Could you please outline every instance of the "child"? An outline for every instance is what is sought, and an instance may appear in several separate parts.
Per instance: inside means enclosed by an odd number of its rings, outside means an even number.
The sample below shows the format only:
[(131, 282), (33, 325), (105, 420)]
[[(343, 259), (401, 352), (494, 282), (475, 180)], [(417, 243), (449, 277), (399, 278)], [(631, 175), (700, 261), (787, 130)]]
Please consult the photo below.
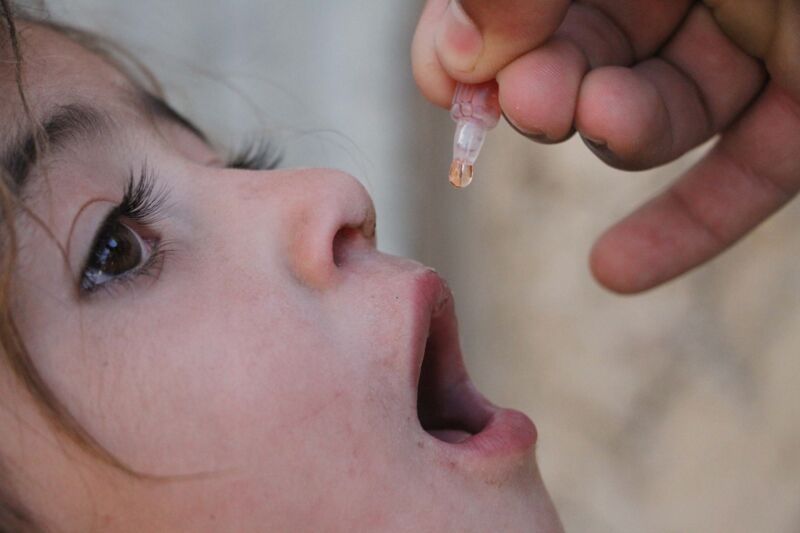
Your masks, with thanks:
[(156, 89), (134, 81), (91, 36), (14, 16), (9, 0), (2, 0), (2, 191), (4, 264), (0, 337), (5, 357), (0, 369), (0, 531), (214, 531), (561, 531), (534, 461), (535, 428), (524, 414), (490, 405), (471, 385), (461, 361), (452, 297), (437, 275), (419, 264), (379, 253), (374, 246), (375, 214), (369, 197), (353, 178), (327, 169), (260, 169), (253, 158), (225, 162), (200, 131), (166, 104)]

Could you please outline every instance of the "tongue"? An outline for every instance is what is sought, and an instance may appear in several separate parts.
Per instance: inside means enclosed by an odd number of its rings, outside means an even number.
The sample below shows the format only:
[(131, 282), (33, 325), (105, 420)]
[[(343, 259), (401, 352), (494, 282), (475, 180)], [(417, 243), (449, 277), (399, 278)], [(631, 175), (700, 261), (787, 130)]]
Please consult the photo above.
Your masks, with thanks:
[(438, 439), (450, 443), (461, 443), (473, 435), (465, 431), (456, 429), (436, 429), (434, 430), (429, 430), (429, 433)]

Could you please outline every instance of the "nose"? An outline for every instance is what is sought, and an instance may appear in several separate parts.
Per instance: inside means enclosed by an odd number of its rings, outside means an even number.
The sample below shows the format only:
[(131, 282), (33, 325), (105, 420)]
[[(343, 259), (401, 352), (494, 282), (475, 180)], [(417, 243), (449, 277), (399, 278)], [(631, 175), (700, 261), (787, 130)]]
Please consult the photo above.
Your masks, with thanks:
[(290, 171), (277, 179), (276, 187), (280, 189), (280, 222), (284, 229), (280, 231), (290, 271), (299, 282), (313, 289), (324, 289), (334, 283), (348, 264), (364, 252), (375, 248), (375, 230), (376, 216), (374, 206), (368, 193), (356, 179), (344, 173), (330, 170), (307, 169)]

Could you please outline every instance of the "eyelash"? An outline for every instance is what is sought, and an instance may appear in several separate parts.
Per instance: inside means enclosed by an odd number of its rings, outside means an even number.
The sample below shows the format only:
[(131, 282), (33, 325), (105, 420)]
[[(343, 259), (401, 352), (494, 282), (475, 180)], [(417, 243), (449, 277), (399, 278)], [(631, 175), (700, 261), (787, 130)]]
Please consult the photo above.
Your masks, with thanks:
[(283, 160), (284, 156), (283, 149), (270, 139), (264, 138), (256, 138), (250, 140), (230, 157), (226, 165), (227, 168), (235, 169), (254, 170), (273, 170), (279, 167)]
[(144, 163), (138, 177), (131, 172), (122, 200), (116, 209), (120, 217), (145, 226), (150, 226), (157, 222), (164, 207), (168, 196), (167, 191), (163, 188), (157, 188), (157, 179), (155, 173)]
[[(163, 240), (159, 238), (148, 239), (140, 235), (149, 230), (159, 219), (168, 198), (167, 189), (157, 188), (157, 177), (145, 164), (138, 175), (131, 173), (121, 201), (107, 216), (96, 235), (81, 275), (80, 292), (86, 296), (100, 289), (111, 290), (123, 283), (129, 283), (141, 276), (157, 277), (161, 269), (165, 255), (168, 251)], [(135, 269), (101, 284), (93, 283), (88, 276), (89, 266), (93, 256), (110, 230), (119, 224), (126, 225), (150, 246), (149, 256), (143, 264)]]
[[(138, 176), (131, 173), (121, 201), (105, 219), (94, 239), (90, 253), (81, 272), (80, 291), (82, 295), (90, 295), (99, 289), (112, 290), (122, 283), (130, 283), (135, 279), (142, 276), (158, 277), (167, 251), (161, 238), (147, 239), (141, 236), (141, 232), (147, 232), (158, 220), (168, 197), (166, 189), (157, 188), (157, 177), (145, 163)], [(119, 224), (124, 224), (142, 240), (150, 246), (150, 255), (141, 266), (122, 275), (100, 284), (93, 282), (88, 275), (90, 264), (93, 256), (111, 230)], [(256, 138), (249, 141), (232, 155), (226, 164), (226, 168), (250, 170), (273, 170), (279, 166), (283, 158), (282, 149), (267, 138)]]

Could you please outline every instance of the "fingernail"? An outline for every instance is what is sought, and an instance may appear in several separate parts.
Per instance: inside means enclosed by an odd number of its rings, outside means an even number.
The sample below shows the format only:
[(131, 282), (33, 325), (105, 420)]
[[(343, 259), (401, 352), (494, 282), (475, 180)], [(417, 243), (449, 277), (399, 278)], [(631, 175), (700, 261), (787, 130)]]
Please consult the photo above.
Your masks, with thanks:
[(511, 127), (517, 132), (529, 139), (544, 144), (554, 144), (556, 141), (548, 136), (544, 131), (530, 128), (522, 128), (513, 121), (504, 113), (503, 116)]
[(591, 147), (598, 149), (602, 149), (607, 147), (607, 143), (602, 140), (583, 135), (581, 135), (584, 141)]
[(448, 69), (461, 72), (471, 72), (475, 67), (483, 49), (483, 38), (478, 28), (466, 13), (458, 0), (451, 0), (437, 31), (435, 41), (440, 60)]
[(585, 144), (600, 158), (608, 162), (615, 160), (616, 156), (609, 148), (606, 141), (586, 136), (581, 133), (581, 137)]
[(509, 125), (518, 133), (530, 139), (538, 142), (545, 143), (549, 142), (549, 139), (546, 134), (542, 131), (537, 129), (533, 129), (523, 128), (518, 125), (503, 112), (503, 116), (506, 120)]

